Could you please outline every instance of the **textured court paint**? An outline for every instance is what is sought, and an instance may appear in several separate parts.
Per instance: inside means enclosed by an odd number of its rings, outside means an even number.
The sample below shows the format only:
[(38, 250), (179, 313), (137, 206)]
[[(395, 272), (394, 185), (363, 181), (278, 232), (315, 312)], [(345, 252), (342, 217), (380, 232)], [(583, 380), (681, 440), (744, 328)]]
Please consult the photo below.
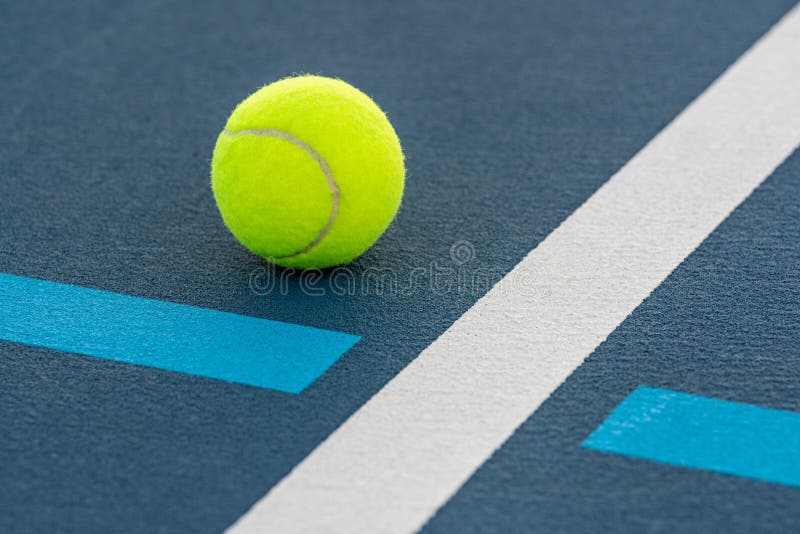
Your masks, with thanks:
[(800, 488), (694, 469), (680, 469), (666, 464), (632, 460), (623, 456), (588, 452), (579, 446), (634, 389), (644, 384), (792, 412), (799, 412), (800, 329), (800, 224), (800, 151), (796, 151), (664, 281), (554, 393), (427, 523), (422, 534), (501, 532), (527, 532), (533, 524), (538, 532), (613, 533), (670, 532), (784, 533), (800, 531)]
[[(476, 255), (461, 268), (464, 275), (481, 268), (503, 276), (565, 219), (787, 11), (795, 0), (611, 0), (598, 8), (597, 0), (511, 0), (503, 10), (490, 0), (302, 2), (278, 3), (249, 0), (221, 3), (142, 0), (123, 9), (96, 0), (15, 2), (0, 20), (4, 49), (0, 114), (11, 127), (0, 145), (0, 271), (360, 335), (364, 338), (299, 396), (88, 357), (57, 357), (48, 349), (0, 341), (0, 480), (0, 532), (185, 532), (219, 534), (486, 292), (429, 291), (426, 279), (415, 292), (319, 297), (305, 294), (294, 275), (282, 293), (254, 294), (247, 277), (265, 263), (236, 243), (220, 220), (208, 184), (208, 161), (221, 125), (245, 91), (300, 70), (351, 80), (382, 104), (396, 128), (408, 155), (407, 199), (390, 231), (350, 267), (357, 277), (376, 267), (393, 269), (404, 282), (417, 267), (453, 267), (448, 250), (459, 239), (471, 242)], [(793, 301), (800, 302), (800, 284), (792, 269), (799, 256), (797, 162), (758, 190), (759, 208), (741, 211), (734, 231), (718, 235), (728, 245), (707, 250), (648, 306), (652, 321), (627, 321), (623, 339), (583, 366), (534, 414), (501, 462), (463, 488), (435, 532), (519, 531), (596, 532), (598, 521), (608, 532), (786, 532), (798, 530), (800, 493), (794, 488), (587, 452), (578, 445), (638, 383), (792, 410), (800, 393), (792, 384), (800, 357)], [(702, 346), (705, 331), (719, 344), (712, 353)]]
[(294, 393), (299, 393), (318, 377), (358, 340), (358, 336), (109, 292), (0, 273), (0, 339), (74, 353)]
[[(800, 84), (800, 8), (793, 10), (730, 68), (451, 327), (309, 455), (228, 531), (237, 534), (271, 531), (406, 532), (418, 530), (513, 432), (595, 349), (800, 143), (800, 104), (795, 93)], [(526, 284), (532, 277), (550, 292), (545, 299)]]
[(674, 465), (702, 469), (800, 487), (800, 413), (765, 408), (662, 389), (639, 386), (609, 416), (582, 444), (584, 448), (651, 460)]

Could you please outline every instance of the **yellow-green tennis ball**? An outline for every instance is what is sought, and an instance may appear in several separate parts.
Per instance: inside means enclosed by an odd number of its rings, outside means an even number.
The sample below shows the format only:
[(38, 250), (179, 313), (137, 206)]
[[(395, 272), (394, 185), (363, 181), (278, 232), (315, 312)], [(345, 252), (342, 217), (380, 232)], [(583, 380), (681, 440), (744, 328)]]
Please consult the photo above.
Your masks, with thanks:
[(317, 76), (300, 76), (280, 80), (257, 91), (236, 107), (217, 141), (212, 160), (212, 189), (224, 222), (236, 238), (250, 250), (278, 265), (301, 268), (321, 268), (348, 263), (368, 249), (385, 230), (397, 212), (402, 197), (405, 171), (400, 143), (394, 130), (382, 111), (368, 96), (343, 81)]

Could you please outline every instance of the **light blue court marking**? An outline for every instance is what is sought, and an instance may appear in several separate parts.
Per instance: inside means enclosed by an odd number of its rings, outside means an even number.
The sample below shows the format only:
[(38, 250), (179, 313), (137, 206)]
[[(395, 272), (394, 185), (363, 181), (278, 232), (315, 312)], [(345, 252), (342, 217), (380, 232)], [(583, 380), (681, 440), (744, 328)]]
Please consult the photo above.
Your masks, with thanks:
[(359, 340), (358, 336), (217, 311), (0, 273), (0, 339), (68, 352), (294, 393), (299, 393), (323, 373)]
[(771, 482), (800, 487), (800, 413), (770, 409), (656, 388), (639, 387), (625, 399), (595, 431), (583, 442), (582, 447), (681, 466), (696, 468)]

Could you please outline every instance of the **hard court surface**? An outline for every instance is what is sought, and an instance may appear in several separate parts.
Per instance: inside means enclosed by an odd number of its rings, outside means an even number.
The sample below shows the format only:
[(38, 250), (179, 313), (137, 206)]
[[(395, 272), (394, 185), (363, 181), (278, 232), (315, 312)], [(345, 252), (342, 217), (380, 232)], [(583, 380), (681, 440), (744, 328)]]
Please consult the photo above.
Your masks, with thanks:
[[(427, 532), (795, 532), (800, 530), (800, 104), (800, 13), (792, 0), (416, 2), (138, 1), (124, 4), (3, 0), (1, 17), (0, 274), (0, 531), (7, 532)], [(209, 163), (216, 138), (233, 106), (259, 86), (298, 72), (343, 78), (374, 98), (392, 121), (406, 154), (406, 190), (400, 213), (378, 243), (343, 272), (324, 271), (316, 278), (274, 269), (239, 245), (222, 224), (209, 187)], [(358, 337), (300, 387), (266, 387), (122, 361), (127, 355), (149, 357), (134, 330), (163, 302), (276, 321), (289, 330), (264, 339), (287, 338), (317, 356), (310, 332)], [(70, 345), (79, 334), (47, 315), (55, 299), (74, 305), (62, 284), (136, 297), (136, 314), (113, 305), (112, 319), (95, 321), (88, 338), (115, 343), (115, 358), (93, 357)], [(186, 308), (169, 306), (148, 329), (169, 332)], [(26, 307), (12, 318), (13, 303), (40, 280), (37, 308)], [(214, 341), (214, 325), (198, 319), (193, 325)], [(271, 347), (252, 339), (267, 360)], [(49, 321), (59, 333), (36, 330)], [(47, 339), (64, 336), (58, 351)]]

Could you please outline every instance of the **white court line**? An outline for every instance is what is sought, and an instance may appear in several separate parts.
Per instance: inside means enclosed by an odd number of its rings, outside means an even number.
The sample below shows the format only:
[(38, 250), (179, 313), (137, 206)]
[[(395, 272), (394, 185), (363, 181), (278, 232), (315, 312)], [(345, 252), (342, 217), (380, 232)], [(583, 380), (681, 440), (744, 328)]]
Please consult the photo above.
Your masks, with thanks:
[[(794, 9), (441, 336), (324, 441), (229, 530), (229, 534), (292, 532), (410, 532), (419, 529), (436, 511), (649, 294), (800, 144), (800, 8)], [(546, 298), (517, 287), (532, 272), (537, 283), (549, 290)]]

